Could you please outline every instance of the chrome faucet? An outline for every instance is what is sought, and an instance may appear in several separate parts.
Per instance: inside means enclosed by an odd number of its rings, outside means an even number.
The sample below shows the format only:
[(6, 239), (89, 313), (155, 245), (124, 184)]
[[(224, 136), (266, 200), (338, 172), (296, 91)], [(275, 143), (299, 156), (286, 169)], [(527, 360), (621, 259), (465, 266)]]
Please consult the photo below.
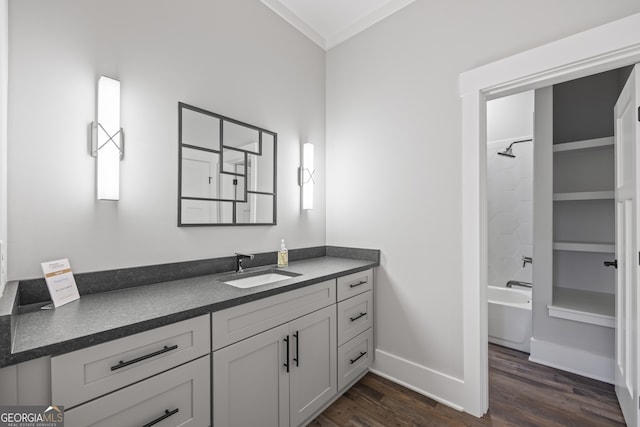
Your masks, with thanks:
[(236, 269), (235, 269), (237, 273), (239, 273), (243, 272), (243, 270), (242, 263), (244, 259), (254, 259), (254, 255), (252, 254), (248, 254), (236, 253), (235, 256), (236, 257), (235, 261)]
[(522, 264), (523, 269), (525, 267), (527, 263), (532, 264), (532, 257), (523, 256), (522, 258), (523, 266)]
[(514, 286), (518, 286), (528, 288), (533, 288), (532, 283), (528, 282), (519, 281), (515, 280), (509, 280), (506, 285), (507, 288), (511, 288)]

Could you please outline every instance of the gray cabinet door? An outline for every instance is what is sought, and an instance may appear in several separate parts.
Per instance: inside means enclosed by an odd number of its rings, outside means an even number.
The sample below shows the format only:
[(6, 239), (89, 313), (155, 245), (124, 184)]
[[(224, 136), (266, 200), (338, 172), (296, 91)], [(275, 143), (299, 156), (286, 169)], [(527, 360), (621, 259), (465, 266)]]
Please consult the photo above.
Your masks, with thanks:
[(292, 354), (290, 378), (290, 398), (291, 426), (298, 426), (333, 397), (337, 392), (337, 351), (336, 328), (336, 306), (333, 305), (295, 320), (289, 324), (289, 332), (292, 339)]
[[(287, 363), (287, 343), (284, 339), (288, 337), (289, 325), (286, 324), (269, 330), (214, 352), (213, 357), (213, 424), (217, 427), (245, 427), (250, 426), (273, 427), (289, 427), (289, 377), (285, 363)], [(291, 350), (291, 342), (289, 342), (289, 353)]]

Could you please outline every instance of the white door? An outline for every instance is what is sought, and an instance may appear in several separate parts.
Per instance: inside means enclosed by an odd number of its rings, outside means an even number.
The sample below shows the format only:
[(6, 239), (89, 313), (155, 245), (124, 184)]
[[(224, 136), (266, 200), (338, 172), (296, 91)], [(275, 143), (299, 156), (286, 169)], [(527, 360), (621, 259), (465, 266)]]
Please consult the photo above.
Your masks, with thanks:
[(292, 339), (292, 359), (290, 377), (290, 394), (291, 426), (298, 426), (315, 412), (337, 393), (337, 351), (336, 328), (336, 306), (332, 305), (295, 320), (290, 323), (290, 335)]
[(291, 350), (286, 339), (292, 339), (289, 335), (289, 325), (285, 324), (213, 352), (213, 425), (217, 427), (247, 427), (251, 426), (272, 427), (289, 427), (289, 377), (285, 363)]
[[(187, 197), (196, 197), (207, 198), (211, 197), (211, 179), (212, 175), (211, 171), (212, 167), (211, 162), (206, 160), (187, 158), (183, 157), (182, 164), (182, 182), (181, 195)], [(185, 199), (181, 208), (183, 218), (182, 223), (208, 223), (217, 221), (211, 209), (211, 203), (204, 202)]]
[(616, 189), (615, 193), (616, 217), (616, 257), (617, 261), (616, 284), (616, 338), (615, 361), (615, 389), (627, 426), (634, 427), (638, 425), (638, 333), (638, 295), (636, 283), (638, 268), (637, 248), (638, 236), (638, 224), (636, 203), (638, 187), (636, 169), (638, 162), (638, 144), (640, 111), (638, 105), (640, 98), (640, 71), (636, 65), (630, 76), (614, 108), (615, 123)]

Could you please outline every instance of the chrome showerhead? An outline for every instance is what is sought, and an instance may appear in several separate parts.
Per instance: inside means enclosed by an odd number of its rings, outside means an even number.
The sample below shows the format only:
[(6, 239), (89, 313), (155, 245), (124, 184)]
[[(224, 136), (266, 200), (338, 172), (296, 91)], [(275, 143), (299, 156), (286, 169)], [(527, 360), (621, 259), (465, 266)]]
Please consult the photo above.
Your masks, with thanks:
[(503, 156), (513, 158), (517, 157), (513, 154), (513, 151), (511, 145), (508, 147), (503, 151), (500, 151), (496, 154)]
[(500, 151), (496, 154), (501, 155), (507, 157), (513, 158), (517, 157), (513, 154), (513, 150), (512, 147), (514, 144), (526, 142), (530, 142), (533, 140), (531, 139), (527, 139), (525, 140), (520, 140), (512, 142), (505, 150), (501, 151)]

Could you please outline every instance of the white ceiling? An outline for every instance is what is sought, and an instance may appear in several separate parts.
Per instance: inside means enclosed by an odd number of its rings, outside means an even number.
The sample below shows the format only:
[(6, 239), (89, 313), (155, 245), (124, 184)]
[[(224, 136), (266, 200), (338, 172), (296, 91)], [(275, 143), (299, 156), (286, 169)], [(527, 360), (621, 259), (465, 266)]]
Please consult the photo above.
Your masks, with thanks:
[(411, 3), (416, 0), (260, 0), (296, 28), (324, 49), (327, 50), (346, 40)]

